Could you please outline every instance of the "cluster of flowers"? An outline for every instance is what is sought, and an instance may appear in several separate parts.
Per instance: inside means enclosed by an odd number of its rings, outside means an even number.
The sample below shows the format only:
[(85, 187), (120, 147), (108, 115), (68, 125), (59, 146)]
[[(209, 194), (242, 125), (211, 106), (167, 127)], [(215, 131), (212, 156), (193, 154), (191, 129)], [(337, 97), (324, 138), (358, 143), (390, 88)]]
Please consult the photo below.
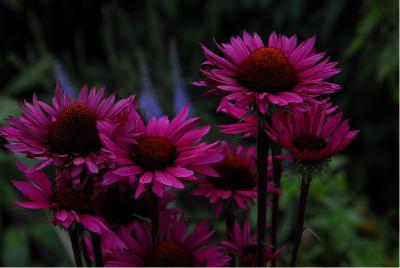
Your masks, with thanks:
[[(210, 126), (197, 126), (201, 118), (188, 118), (189, 106), (185, 105), (172, 120), (165, 116), (144, 121), (138, 110), (138, 104), (134, 96), (117, 101), (114, 95), (104, 96), (104, 88), (97, 90), (84, 87), (76, 98), (67, 95), (58, 83), (52, 103), (48, 104), (33, 96), (32, 102), (21, 104), (22, 116), (7, 118), (8, 125), (1, 128), (0, 133), (9, 143), (5, 146), (12, 152), (24, 154), (41, 162), (27, 169), (21, 162), (16, 164), (30, 182), (12, 180), (13, 185), (30, 201), (16, 202), (19, 206), (31, 209), (44, 209), (51, 212), (51, 222), (77, 235), (79, 240), (72, 245), (83, 250), (88, 262), (98, 257), (95, 239), (90, 243), (88, 232), (100, 236), (101, 257), (106, 266), (228, 266), (233, 256), (238, 257), (245, 266), (255, 266), (257, 233), (251, 235), (250, 222), (239, 223), (233, 219), (228, 227), (226, 240), (212, 244), (213, 232), (206, 221), (197, 224), (192, 231), (182, 209), (171, 207), (175, 191), (184, 189), (186, 183), (195, 184), (190, 194), (207, 198), (215, 207), (216, 214), (220, 216), (233, 206), (244, 210), (253, 205), (257, 195), (257, 168), (255, 147), (237, 146), (224, 141), (204, 142), (203, 137), (210, 131)], [(312, 165), (323, 162), (346, 147), (357, 136), (357, 131), (350, 131), (348, 122), (340, 120), (342, 116), (327, 100), (318, 97), (338, 91), (339, 85), (324, 81), (339, 72), (335, 63), (323, 58), (326, 53), (316, 53), (314, 49), (315, 37), (311, 38), (298, 45), (296, 36), (288, 37), (272, 33), (266, 45), (257, 34), (244, 33), (242, 38), (234, 36), (229, 44), (215, 44), (224, 56), (219, 56), (202, 45), (206, 60), (200, 69), (206, 80), (194, 84), (213, 88), (207, 94), (223, 95), (218, 110), (238, 120), (233, 124), (220, 126), (224, 134), (241, 134), (245, 137), (256, 137), (259, 117), (271, 117), (263, 126), (267, 136), (289, 153), (277, 157), (281, 159), (294, 159), (296, 163)], [(271, 182), (272, 170), (268, 170), (267, 176), (263, 180), (268, 181), (266, 192), (279, 193), (279, 187)], [(264, 254), (264, 264), (277, 257), (279, 251), (266, 246)], [(55, 167), (55, 172), (50, 181), (44, 171), (49, 166)]]

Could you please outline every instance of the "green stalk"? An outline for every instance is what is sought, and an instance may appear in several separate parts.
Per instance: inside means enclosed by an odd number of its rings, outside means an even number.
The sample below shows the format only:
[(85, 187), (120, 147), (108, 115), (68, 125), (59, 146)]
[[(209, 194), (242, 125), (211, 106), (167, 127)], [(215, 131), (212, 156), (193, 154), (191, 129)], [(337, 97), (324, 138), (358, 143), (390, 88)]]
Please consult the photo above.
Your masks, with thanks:
[(78, 232), (74, 226), (70, 226), (72, 227), (68, 228), (68, 231), (70, 238), (73, 251), (74, 258), (76, 266), (77, 267), (83, 267), (82, 262), (80, 247)]
[(311, 176), (309, 175), (303, 175), (302, 177), (300, 193), (298, 208), (297, 219), (295, 229), (294, 245), (291, 258), (290, 265), (290, 266), (295, 267), (297, 263), (298, 252), (299, 252), (302, 235), (302, 234), (304, 227), (304, 220), (307, 201), (308, 194), (311, 182)]
[[(279, 204), (279, 200), (280, 194), (278, 193), (273, 193), (272, 198), (272, 217), (271, 240), (273, 252), (277, 250), (277, 234), (278, 226)], [(273, 158), (272, 160), (273, 170), (273, 182), (276, 187), (280, 188), (281, 180), (282, 168), (282, 164), (280, 159)], [(280, 155), (281, 153), (281, 149), (279, 145), (273, 142), (272, 147), (272, 154), (273, 156)], [(274, 268), (276, 264), (276, 259), (273, 259), (271, 264)]]
[(264, 257), (265, 247), (266, 228), (267, 218), (267, 164), (269, 145), (269, 141), (264, 130), (264, 121), (263, 117), (259, 112), (258, 119), (257, 151), (257, 206), (257, 234), (258, 232), (257, 241), (257, 254), (256, 265), (259, 267), (264, 265), (265, 255)]

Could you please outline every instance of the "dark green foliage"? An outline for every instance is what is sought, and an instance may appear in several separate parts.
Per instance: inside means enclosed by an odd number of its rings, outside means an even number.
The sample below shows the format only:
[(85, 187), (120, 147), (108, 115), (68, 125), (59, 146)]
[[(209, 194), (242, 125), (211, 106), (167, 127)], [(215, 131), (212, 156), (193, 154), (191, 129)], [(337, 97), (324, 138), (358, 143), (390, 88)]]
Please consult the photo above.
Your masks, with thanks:
[[(368, 210), (366, 198), (358, 196), (348, 185), (348, 179), (343, 171), (333, 171), (342, 165), (345, 159), (338, 157), (331, 164), (331, 171), (312, 180), (306, 214), (305, 229), (300, 257), (301, 264), (305, 266), (313, 266), (317, 263), (334, 266), (396, 266), (398, 261), (396, 256), (398, 248), (392, 246), (397, 240), (393, 235), (396, 231), (384, 218), (376, 217)], [(300, 177), (290, 175), (283, 182), (282, 209), (285, 215), (282, 219), (280, 236), (283, 241), (290, 241), (293, 219), (287, 215), (295, 216), (294, 208), (298, 198), (298, 190), (300, 183)], [(290, 243), (287, 248), (290, 249)]]

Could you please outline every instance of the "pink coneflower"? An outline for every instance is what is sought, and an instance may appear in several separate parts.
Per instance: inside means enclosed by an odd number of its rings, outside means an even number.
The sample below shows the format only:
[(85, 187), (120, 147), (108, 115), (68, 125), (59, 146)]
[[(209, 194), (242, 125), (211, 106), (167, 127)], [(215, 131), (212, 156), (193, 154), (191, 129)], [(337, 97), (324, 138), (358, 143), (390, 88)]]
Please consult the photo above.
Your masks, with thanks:
[(143, 223), (143, 224), (135, 222), (131, 226), (123, 228), (121, 232), (121, 239), (125, 242), (128, 247), (126, 250), (114, 250), (107, 254), (106, 266), (143, 267), (196, 267), (211, 266), (215, 267), (226, 266), (230, 260), (230, 256), (225, 256), (221, 247), (208, 244), (211, 238), (214, 234), (214, 231), (209, 231), (209, 227), (208, 222), (204, 221), (196, 225), (192, 232), (189, 232), (189, 223), (182, 218), (177, 219), (173, 217), (161, 219), (160, 231), (153, 243), (151, 236), (151, 225)]
[[(231, 200), (237, 203), (238, 206), (246, 210), (250, 204), (254, 204), (254, 199), (257, 195), (257, 184), (256, 180), (257, 176), (255, 158), (256, 160), (255, 148), (251, 147), (247, 148), (243, 146), (238, 146), (237, 148), (232, 144), (225, 142), (223, 149), (224, 158), (220, 161), (214, 164), (213, 167), (220, 176), (215, 178), (211, 177), (204, 180), (204, 184), (191, 191), (191, 194), (208, 198), (210, 202), (216, 205), (216, 210), (217, 214), (220, 214), (224, 206), (224, 202)], [(279, 191), (271, 183), (268, 187), (268, 191), (273, 192)]]
[(52, 213), (52, 223), (63, 227), (67, 229), (75, 223), (80, 224), (89, 231), (100, 234), (105, 240), (109, 241), (110, 246), (122, 248), (125, 247), (121, 240), (106, 226), (104, 219), (93, 215), (93, 211), (92, 204), (89, 197), (80, 189), (69, 187), (58, 187), (54, 189), (51, 184), (45, 173), (41, 170), (32, 171), (27, 173), (26, 168), (22, 163), (17, 162), (17, 166), (25, 175), (30, 182), (11, 180), (15, 187), (30, 201), (18, 202), (14, 203), (19, 206), (30, 209), (50, 209)]
[(289, 103), (301, 103), (305, 100), (325, 94), (330, 94), (340, 89), (340, 85), (324, 81), (340, 72), (336, 67), (337, 62), (329, 62), (329, 58), (323, 59), (326, 53), (316, 53), (314, 46), (316, 38), (312, 37), (297, 46), (297, 37), (294, 35), (290, 37), (273, 32), (269, 37), (267, 46), (256, 33), (252, 36), (244, 31), (243, 38), (233, 36), (230, 43), (215, 44), (224, 56), (219, 56), (201, 44), (206, 60), (201, 71), (206, 80), (195, 83), (195, 85), (213, 87), (208, 93), (213, 94), (225, 95), (226, 100), (234, 101), (236, 106), (243, 107), (256, 104), (260, 112), (266, 113), (268, 104), (283, 106)]
[[(223, 134), (243, 134), (241, 138), (256, 137), (257, 135), (257, 129), (258, 123), (257, 118), (255, 114), (250, 113), (248, 108), (243, 108), (237, 107), (232, 103), (223, 99), (217, 109), (217, 112), (222, 112), (238, 120), (236, 123), (220, 125), (218, 126)], [(303, 103), (299, 104), (292, 104), (285, 107), (280, 110), (279, 109), (273, 112), (282, 112), (289, 111), (295, 109), (299, 111), (306, 111), (310, 109), (313, 105), (323, 103), (327, 103), (326, 113), (327, 115), (331, 114), (336, 111), (337, 107), (332, 104), (329, 100), (329, 98), (317, 101), (307, 101)]]
[(97, 123), (104, 120), (112, 122), (120, 117), (123, 112), (129, 109), (134, 109), (134, 96), (115, 103), (115, 96), (104, 97), (104, 87), (97, 91), (94, 87), (88, 92), (87, 86), (84, 86), (76, 100), (65, 94), (59, 82), (57, 84), (52, 106), (40, 101), (34, 94), (32, 103), (26, 102), (21, 107), (23, 115), (19, 117), (11, 117), (7, 119), (9, 126), (0, 128), (0, 134), (9, 141), (7, 148), (13, 152), (26, 154), (30, 157), (38, 159), (43, 161), (33, 169), (40, 169), (51, 164), (68, 168), (72, 178), (85, 169), (87, 173), (98, 173), (100, 167), (107, 159), (107, 153), (103, 151), (98, 129)]
[[(224, 247), (229, 253), (239, 257), (242, 263), (246, 266), (255, 266), (256, 262), (257, 234), (251, 235), (250, 232), (250, 225), (248, 221), (246, 221), (243, 226), (242, 230), (239, 223), (235, 223), (232, 233), (229, 233), (230, 240), (221, 241), (220, 245)], [(266, 266), (268, 262), (276, 258), (280, 252), (284, 248), (280, 248), (274, 252), (270, 246), (266, 245), (265, 250), (264, 256), (265, 258), (263, 266)]]
[(342, 121), (342, 113), (340, 112), (333, 115), (327, 115), (327, 103), (316, 104), (307, 111), (302, 112), (294, 109), (289, 113), (277, 113), (272, 115), (272, 123), (266, 127), (266, 131), (270, 139), (276, 142), (290, 153), (289, 157), (301, 162), (308, 163), (323, 161), (343, 150), (357, 135), (360, 130), (350, 131), (348, 120)]
[(100, 134), (105, 145), (114, 156), (114, 161), (121, 166), (105, 174), (103, 184), (108, 185), (121, 180), (133, 183), (138, 180), (138, 186), (135, 195), (136, 199), (143, 192), (147, 185), (152, 185), (152, 191), (159, 196), (163, 195), (165, 186), (168, 186), (180, 189), (184, 189), (183, 181), (196, 181), (195, 172), (210, 176), (219, 176), (210, 166), (214, 163), (222, 159), (219, 142), (208, 144), (201, 141), (202, 137), (209, 132), (210, 126), (205, 126), (196, 128), (199, 118), (186, 119), (188, 115), (189, 108), (186, 104), (173, 120), (169, 122), (168, 117), (164, 116), (158, 119), (154, 117), (150, 119), (146, 127), (140, 118), (132, 123), (133, 127), (130, 132), (124, 133), (125, 137), (132, 137), (132, 141), (130, 145), (120, 146), (106, 135)]

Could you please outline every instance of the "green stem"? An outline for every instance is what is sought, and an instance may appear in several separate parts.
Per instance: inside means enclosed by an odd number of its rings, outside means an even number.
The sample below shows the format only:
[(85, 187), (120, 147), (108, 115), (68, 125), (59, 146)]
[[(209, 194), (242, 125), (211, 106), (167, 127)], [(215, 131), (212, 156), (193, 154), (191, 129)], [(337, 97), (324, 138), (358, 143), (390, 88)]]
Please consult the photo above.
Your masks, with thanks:
[(78, 232), (74, 226), (71, 226), (68, 230), (70, 238), (73, 251), (74, 259), (75, 259), (75, 263), (77, 267), (83, 267), (82, 262), (80, 247), (79, 240)]
[(99, 234), (95, 233), (91, 233), (92, 239), (92, 243), (95, 260), (96, 267), (104, 267), (104, 263), (103, 258), (101, 246), (101, 239)]
[(86, 265), (86, 266), (91, 267), (92, 265), (89, 254), (85, 240), (83, 234), (83, 232), (80, 232), (80, 234), (81, 242), (80, 240), (83, 255)]
[(263, 117), (260, 113), (258, 116), (258, 124), (257, 147), (257, 186), (257, 234), (258, 232), (257, 241), (257, 253), (256, 266), (264, 266), (264, 262), (265, 258), (264, 254), (265, 250), (266, 225), (267, 221), (267, 164), (269, 145), (269, 141), (264, 130), (264, 121)]
[[(226, 234), (227, 240), (231, 240), (231, 238), (229, 234), (233, 234), (233, 230), (235, 221), (235, 216), (231, 205), (228, 205), (225, 212), (226, 228)], [(230, 265), (228, 266), (232, 267), (235, 267), (235, 256), (234, 254), (230, 254), (231, 258)]]
[[(273, 252), (277, 251), (277, 232), (278, 226), (279, 204), (279, 200), (280, 194), (278, 193), (273, 193), (272, 198), (272, 221), (271, 236), (271, 240)], [(274, 186), (280, 188), (281, 180), (282, 168), (282, 164), (280, 159), (272, 158), (273, 172), (273, 180)], [(281, 153), (281, 149), (279, 145), (273, 142), (272, 147), (272, 154), (273, 156), (280, 155)], [(271, 265), (274, 267), (276, 264), (276, 259), (273, 259)]]
[(156, 194), (151, 191), (150, 194), (150, 199), (151, 209), (150, 207), (152, 230), (152, 238), (154, 243), (156, 239), (156, 238), (159, 228), (159, 219), (160, 215), (159, 206), (158, 201), (159, 203), (158, 197)]
[(297, 222), (295, 228), (294, 246), (293, 249), (290, 264), (290, 266), (295, 267), (297, 263), (298, 252), (299, 252), (302, 235), (302, 234), (304, 227), (304, 220), (307, 201), (308, 194), (311, 182), (311, 176), (309, 175), (303, 175), (302, 177), (300, 193), (298, 208), (297, 218)]

